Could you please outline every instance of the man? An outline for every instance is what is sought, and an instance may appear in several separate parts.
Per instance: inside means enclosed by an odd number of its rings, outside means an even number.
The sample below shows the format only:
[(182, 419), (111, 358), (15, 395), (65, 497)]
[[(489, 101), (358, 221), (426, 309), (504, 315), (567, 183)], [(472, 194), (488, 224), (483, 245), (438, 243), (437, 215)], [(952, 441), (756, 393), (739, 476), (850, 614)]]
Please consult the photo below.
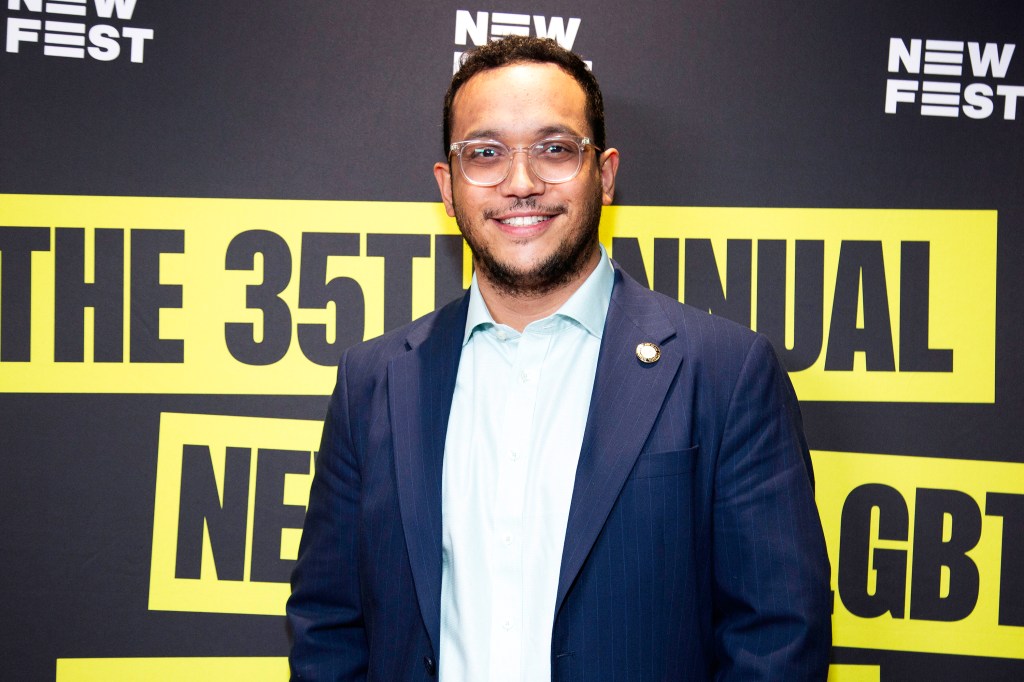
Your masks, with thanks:
[(512, 36), (469, 53), (445, 100), (444, 143), (447, 159), (433, 168), (444, 204), (470, 245), (476, 272), (467, 296), (409, 325), (345, 351), (328, 413), (288, 608), (294, 641), (291, 660), (294, 679), (483, 681), (488, 680), (809, 680), (826, 678), (830, 643), (829, 567), (812, 492), (810, 463), (793, 392), (766, 339), (748, 330), (642, 288), (609, 261), (597, 239), (601, 206), (611, 203), (620, 154), (605, 146), (601, 92), (581, 60), (550, 41)]

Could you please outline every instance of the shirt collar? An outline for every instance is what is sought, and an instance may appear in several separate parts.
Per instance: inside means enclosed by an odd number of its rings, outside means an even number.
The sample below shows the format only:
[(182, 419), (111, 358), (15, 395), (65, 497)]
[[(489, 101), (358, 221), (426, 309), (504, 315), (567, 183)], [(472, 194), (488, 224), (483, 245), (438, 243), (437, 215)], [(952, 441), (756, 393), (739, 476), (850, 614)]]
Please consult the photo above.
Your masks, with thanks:
[[(559, 316), (576, 322), (590, 334), (598, 339), (602, 338), (614, 281), (614, 269), (603, 245), (599, 244), (600, 258), (597, 266), (584, 282), (560, 308), (550, 317)], [(497, 325), (490, 313), (479, 290), (475, 273), (472, 279), (463, 346), (467, 343), (477, 329), (486, 329)]]

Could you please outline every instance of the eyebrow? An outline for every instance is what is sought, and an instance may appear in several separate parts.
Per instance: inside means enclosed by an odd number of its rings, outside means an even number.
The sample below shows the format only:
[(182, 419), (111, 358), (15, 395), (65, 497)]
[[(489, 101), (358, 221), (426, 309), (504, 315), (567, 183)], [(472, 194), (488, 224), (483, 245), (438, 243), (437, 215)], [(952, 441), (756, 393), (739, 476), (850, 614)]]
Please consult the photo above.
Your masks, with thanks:
[[(546, 126), (537, 130), (538, 139), (552, 135), (568, 135), (579, 136), (579, 133), (574, 129), (565, 125), (553, 125)], [(501, 139), (501, 131), (494, 129), (479, 129), (468, 132), (466, 139)]]

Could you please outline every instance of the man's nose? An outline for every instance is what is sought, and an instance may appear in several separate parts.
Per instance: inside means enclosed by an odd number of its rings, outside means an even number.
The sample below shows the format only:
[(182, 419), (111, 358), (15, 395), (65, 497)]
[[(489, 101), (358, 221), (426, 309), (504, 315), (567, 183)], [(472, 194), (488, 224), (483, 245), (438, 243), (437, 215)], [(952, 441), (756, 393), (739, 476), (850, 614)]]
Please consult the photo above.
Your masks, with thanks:
[(546, 184), (531, 169), (527, 150), (512, 150), (511, 155), (511, 165), (508, 175), (502, 185), (506, 194), (516, 196), (528, 196), (543, 193)]

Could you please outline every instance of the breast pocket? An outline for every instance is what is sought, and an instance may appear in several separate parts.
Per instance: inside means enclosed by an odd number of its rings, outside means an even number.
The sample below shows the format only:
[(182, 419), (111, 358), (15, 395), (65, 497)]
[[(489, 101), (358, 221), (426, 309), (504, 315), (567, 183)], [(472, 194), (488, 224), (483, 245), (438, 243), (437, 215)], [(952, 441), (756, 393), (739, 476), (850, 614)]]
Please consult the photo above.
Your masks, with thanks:
[(692, 472), (696, 464), (699, 449), (699, 445), (687, 449), (677, 450), (641, 453), (637, 460), (629, 477), (630, 480), (638, 479), (674, 476), (684, 473)]

